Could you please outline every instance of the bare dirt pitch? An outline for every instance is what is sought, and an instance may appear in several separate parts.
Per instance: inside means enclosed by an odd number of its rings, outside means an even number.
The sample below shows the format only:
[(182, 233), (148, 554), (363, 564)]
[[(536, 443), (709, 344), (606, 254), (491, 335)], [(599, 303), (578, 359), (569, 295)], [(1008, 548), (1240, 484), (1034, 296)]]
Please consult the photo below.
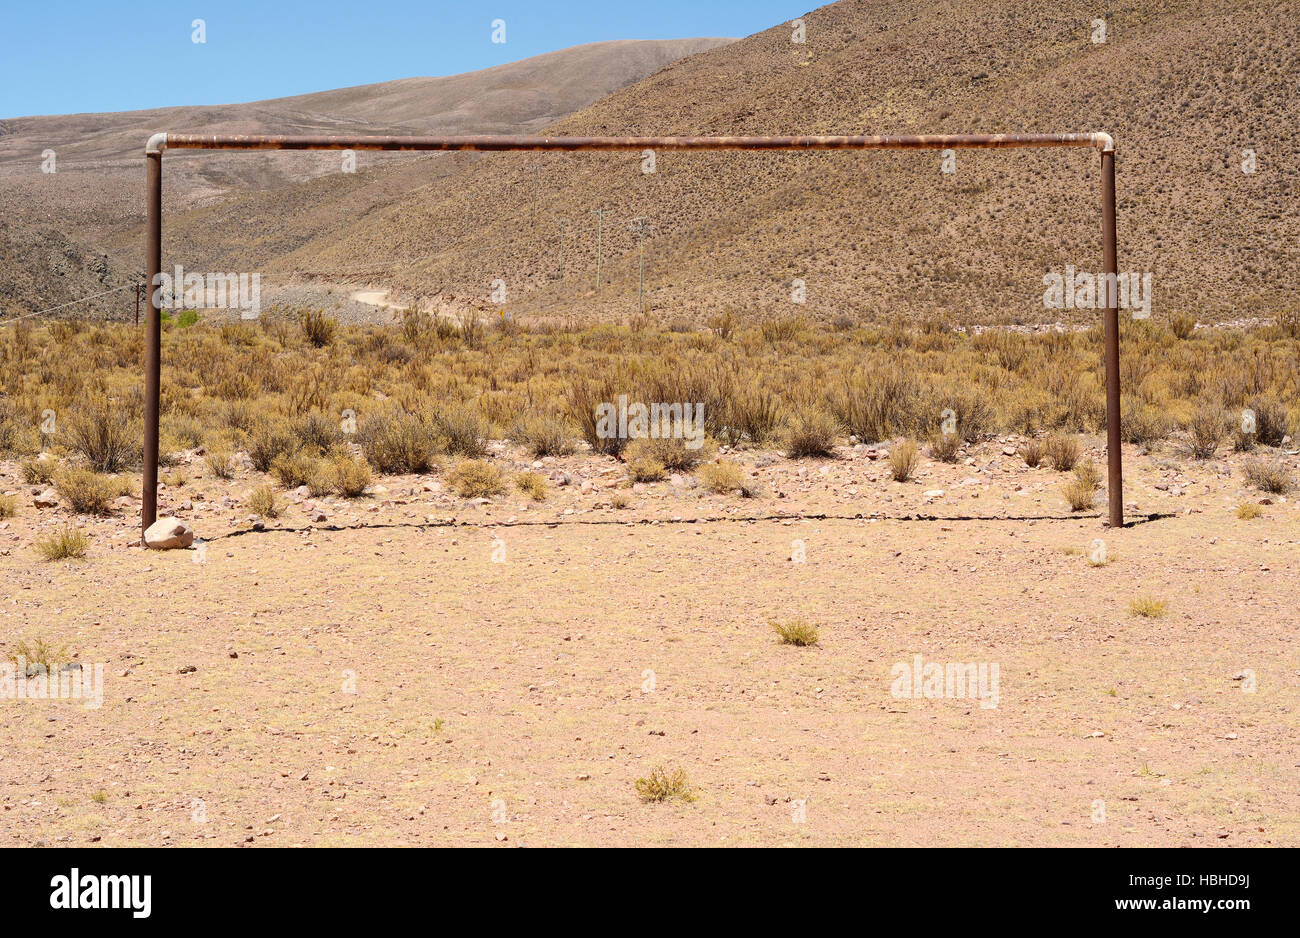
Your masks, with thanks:
[[(1069, 475), (1023, 466), (1007, 438), (978, 446), (957, 466), (925, 460), (914, 482), (891, 482), (883, 457), (845, 446), (836, 460), (793, 462), (767, 452), (733, 454), (767, 489), (758, 500), (705, 494), (689, 476), (629, 489), (615, 460), (584, 455), (542, 463), (554, 486), (540, 505), (513, 494), (475, 505), (447, 494), (437, 476), (380, 479), (373, 497), (354, 502), (293, 496), (284, 517), (255, 532), (239, 499), (256, 480), (249, 472), (223, 484), (192, 458), (185, 486), (163, 490), (163, 513), (189, 519), (204, 542), (200, 550), (147, 553), (135, 546), (138, 500), (106, 520), (77, 522), (93, 536), (84, 562), (43, 563), (31, 547), (37, 535), (71, 519), (65, 508), (38, 509), (7, 463), (0, 488), (20, 495), (19, 514), (0, 526), (4, 648), (38, 637), (67, 644), (82, 664), (105, 663), (104, 703), (94, 711), (75, 701), (0, 701), (0, 843), (9, 844), (846, 845), (1294, 845), (1300, 842), (1299, 657), (1293, 637), (1297, 507), (1274, 495), (1256, 520), (1239, 520), (1236, 506), (1263, 498), (1245, 488), (1235, 456), (1205, 462), (1127, 452), (1129, 516), (1167, 515), (1114, 532), (1094, 516), (1071, 516), (1059, 492)], [(926, 661), (997, 663), (997, 707), (971, 699), (901, 699), (891, 694), (893, 665)], [(685, 770), (696, 800), (643, 804), (634, 783), (658, 766)], [(779, 645), (768, 621), (798, 617), (820, 627), (818, 646)], [(1129, 604), (1141, 595), (1169, 603), (1164, 617), (1136, 617)], [(746, 521), (750, 517), (803, 513), (848, 517)], [(915, 515), (1043, 520), (890, 520)], [(526, 465), (522, 452), (499, 448), (493, 459)], [(1090, 564), (1099, 537), (1111, 561)]]

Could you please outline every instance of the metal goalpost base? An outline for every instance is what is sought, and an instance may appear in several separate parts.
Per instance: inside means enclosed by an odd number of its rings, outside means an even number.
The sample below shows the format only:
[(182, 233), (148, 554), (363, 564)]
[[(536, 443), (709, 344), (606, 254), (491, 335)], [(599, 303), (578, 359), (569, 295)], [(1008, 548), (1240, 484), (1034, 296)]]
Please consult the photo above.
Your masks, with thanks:
[[(624, 137), (439, 136), (355, 136), (215, 135), (157, 133), (146, 144), (146, 239), (145, 260), (150, 298), (146, 319), (145, 368), (145, 427), (141, 534), (156, 521), (159, 435), (160, 361), (160, 307), (156, 281), (162, 270), (161, 232), (162, 210), (162, 156), (165, 149), (242, 150), (505, 151), (752, 150), (916, 150), (1042, 148), (1093, 148), (1101, 151), (1103, 272), (1113, 285), (1118, 277), (1115, 198), (1114, 141), (1107, 133), (806, 136)], [(1113, 528), (1123, 526), (1120, 408), (1118, 290), (1107, 288), (1104, 323), (1106, 390), (1109, 522)]]

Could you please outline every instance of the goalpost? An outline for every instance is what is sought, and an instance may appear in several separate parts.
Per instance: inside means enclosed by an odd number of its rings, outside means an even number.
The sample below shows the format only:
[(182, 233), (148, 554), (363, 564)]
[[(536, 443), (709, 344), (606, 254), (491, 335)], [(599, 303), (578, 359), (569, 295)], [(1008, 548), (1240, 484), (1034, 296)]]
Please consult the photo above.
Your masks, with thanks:
[[(150, 299), (146, 321), (145, 366), (146, 392), (141, 534), (156, 521), (159, 430), (161, 308), (156, 288), (162, 268), (162, 156), (165, 149), (238, 150), (497, 151), (745, 150), (908, 150), (1044, 148), (1068, 147), (1098, 149), (1101, 156), (1102, 272), (1114, 286), (1118, 276), (1115, 203), (1114, 140), (1106, 133), (807, 136), (621, 137), (442, 136), (360, 136), (212, 135), (156, 133), (146, 144), (146, 194), (147, 210), (145, 262)], [(1104, 322), (1109, 526), (1123, 527), (1120, 405), (1118, 291), (1106, 289)]]

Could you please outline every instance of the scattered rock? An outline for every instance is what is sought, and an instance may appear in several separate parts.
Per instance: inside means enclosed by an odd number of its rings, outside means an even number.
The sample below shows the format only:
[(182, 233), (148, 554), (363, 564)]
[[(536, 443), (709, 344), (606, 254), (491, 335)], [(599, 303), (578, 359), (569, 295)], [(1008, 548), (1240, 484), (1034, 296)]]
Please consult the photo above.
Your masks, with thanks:
[(193, 529), (185, 522), (172, 518), (164, 518), (157, 521), (145, 531), (144, 540), (147, 547), (159, 550), (187, 548), (193, 544), (194, 538)]

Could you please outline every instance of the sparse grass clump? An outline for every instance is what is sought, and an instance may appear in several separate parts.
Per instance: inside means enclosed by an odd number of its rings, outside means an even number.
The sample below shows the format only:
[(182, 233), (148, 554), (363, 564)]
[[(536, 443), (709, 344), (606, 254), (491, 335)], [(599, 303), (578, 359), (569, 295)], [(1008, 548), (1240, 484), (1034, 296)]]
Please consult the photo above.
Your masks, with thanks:
[(469, 460), (459, 464), (449, 473), (447, 480), (452, 489), (462, 498), (490, 497), (504, 493), (506, 486), (504, 472), (498, 467), (484, 460)]
[(1243, 471), (1249, 483), (1262, 491), (1273, 494), (1286, 494), (1294, 488), (1295, 481), (1284, 463), (1280, 460), (1258, 459), (1246, 464)]
[(358, 434), (366, 459), (379, 472), (389, 474), (426, 473), (437, 465), (437, 441), (427, 425), (413, 414), (400, 411), (386, 410), (368, 416), (361, 424)]
[(338, 453), (326, 461), (323, 471), (327, 474), (333, 492), (345, 498), (354, 499), (362, 497), (372, 482), (372, 475), (368, 463), (345, 453)]
[[(292, 453), (283, 453), (275, 458), (271, 464), (270, 471), (283, 486), (290, 489), (305, 485), (314, 489), (313, 483), (318, 477), (320, 469), (320, 460), (303, 449)], [(314, 495), (326, 494), (326, 492), (312, 491)]]
[(1255, 520), (1263, 515), (1262, 507), (1256, 503), (1252, 502), (1247, 502), (1240, 505), (1236, 511), (1236, 516), (1242, 520)]
[(35, 549), (47, 561), (57, 561), (67, 559), (80, 559), (85, 557), (88, 546), (87, 536), (75, 527), (68, 525), (56, 531), (41, 537), (35, 541)]
[(236, 465), (234, 456), (231, 450), (225, 447), (214, 447), (204, 456), (205, 464), (209, 470), (216, 478), (228, 481), (234, 478)]
[(574, 452), (573, 440), (567, 423), (559, 417), (533, 417), (522, 422), (517, 426), (513, 434), (514, 438), (523, 445), (537, 458), (548, 456), (567, 456)]
[(60, 470), (53, 478), (56, 490), (76, 513), (104, 516), (110, 513), (112, 501), (122, 489), (118, 480), (84, 468), (71, 467)]
[(1020, 448), (1020, 455), (1026, 465), (1032, 468), (1037, 468), (1043, 461), (1045, 454), (1045, 447), (1042, 441), (1036, 438), (1032, 438), (1025, 442)]
[(1168, 416), (1162, 409), (1137, 399), (1127, 399), (1125, 403), (1121, 424), (1122, 436), (1124, 441), (1135, 445), (1148, 446), (1168, 436), (1171, 426)]
[(802, 647), (814, 645), (818, 642), (819, 635), (818, 629), (801, 618), (797, 618), (786, 622), (781, 622), (769, 619), (769, 623), (777, 634), (780, 643)]
[(23, 480), (27, 485), (47, 485), (51, 484), (60, 464), (56, 458), (47, 455), (43, 458), (40, 456), (22, 461), (20, 469)]
[(1206, 403), (1197, 408), (1187, 426), (1190, 436), (1190, 447), (1192, 455), (1199, 459), (1211, 459), (1227, 431), (1228, 421), (1225, 413), (1222, 408)]
[(697, 475), (703, 485), (708, 491), (720, 494), (724, 494), (741, 490), (746, 478), (744, 470), (734, 462), (724, 460), (706, 463), (699, 468)]
[(52, 672), (54, 668), (68, 662), (68, 648), (66, 644), (50, 642), (43, 638), (37, 638), (33, 640), (20, 639), (6, 656), (9, 661), (16, 665), (23, 661), (27, 666), (38, 665), (44, 668), (47, 673)]
[(956, 463), (962, 442), (961, 438), (956, 432), (951, 433), (941, 433), (933, 437), (930, 447), (931, 458), (948, 463)]
[(1193, 333), (1196, 326), (1196, 321), (1194, 316), (1186, 313), (1177, 313), (1172, 316), (1169, 323), (1171, 332), (1180, 340), (1187, 340)]
[(0, 520), (7, 519), (13, 517), (17, 511), (17, 503), (15, 497), (10, 495), (0, 495)]
[(694, 470), (716, 448), (703, 445), (697, 447), (687, 446), (688, 441), (682, 439), (640, 438), (630, 442), (625, 451), (625, 458), (630, 461), (639, 461), (650, 460), (661, 464), (668, 472), (688, 473)]
[(660, 462), (652, 457), (646, 457), (630, 460), (627, 465), (629, 478), (633, 482), (647, 483), (661, 481), (667, 477), (666, 467)]
[(141, 428), (132, 418), (131, 410), (126, 404), (110, 400), (102, 395), (91, 395), (72, 415), (68, 422), (70, 439), (74, 451), (83, 456), (90, 467), (100, 472), (115, 473), (139, 463), (142, 457), (142, 444), (143, 434)]
[(1073, 512), (1091, 510), (1095, 503), (1095, 493), (1099, 489), (1101, 480), (1099, 472), (1094, 464), (1089, 460), (1075, 466), (1074, 479), (1064, 488), (1064, 494)]
[(649, 803), (658, 803), (676, 799), (686, 802), (693, 802), (696, 797), (683, 770), (677, 769), (670, 773), (662, 767), (655, 767), (649, 776), (637, 779), (634, 784), (638, 795), (642, 801)]
[(299, 315), (299, 322), (304, 338), (313, 346), (319, 348), (330, 345), (334, 340), (337, 329), (337, 323), (320, 310), (303, 310)]
[(1075, 512), (1091, 510), (1095, 504), (1095, 489), (1076, 478), (1065, 486), (1063, 493), (1070, 506), (1071, 511)]
[(832, 456), (839, 429), (837, 421), (827, 411), (815, 410), (801, 410), (792, 418), (787, 434), (787, 455), (791, 458), (819, 458)]
[(544, 501), (547, 496), (546, 478), (538, 472), (526, 471), (518, 474), (515, 478), (515, 483), (518, 490), (535, 501)]
[(248, 496), (248, 506), (255, 514), (262, 518), (271, 519), (277, 518), (281, 511), (281, 506), (274, 490), (269, 484), (262, 484), (251, 490)]
[(1130, 614), (1145, 618), (1160, 618), (1166, 614), (1168, 606), (1167, 601), (1153, 598), (1148, 596), (1142, 596), (1130, 601)]
[(298, 446), (294, 433), (285, 420), (264, 418), (255, 423), (249, 436), (248, 453), (253, 466), (258, 472), (268, 472), (277, 457), (294, 452)]
[(891, 476), (895, 482), (906, 482), (913, 474), (919, 462), (918, 449), (917, 444), (912, 439), (904, 439), (891, 448), (889, 455), (889, 461)]
[(488, 430), (476, 409), (466, 404), (459, 403), (434, 410), (427, 418), (426, 422), (433, 434), (437, 446), (449, 454), (470, 459), (478, 459), (487, 452), (483, 441), (488, 436)]
[(1051, 434), (1047, 438), (1044, 444), (1047, 457), (1054, 469), (1058, 471), (1068, 471), (1072, 470), (1081, 453), (1081, 447), (1077, 438), (1071, 435)]

